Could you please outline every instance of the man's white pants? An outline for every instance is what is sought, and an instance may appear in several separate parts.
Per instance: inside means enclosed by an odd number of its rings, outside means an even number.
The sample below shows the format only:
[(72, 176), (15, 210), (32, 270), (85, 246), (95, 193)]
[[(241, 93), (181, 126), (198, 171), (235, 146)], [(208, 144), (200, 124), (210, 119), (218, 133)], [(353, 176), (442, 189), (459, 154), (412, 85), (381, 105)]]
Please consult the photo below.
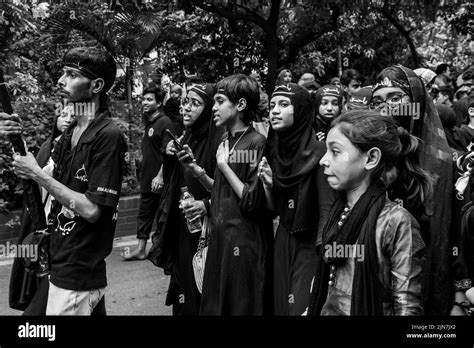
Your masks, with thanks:
[(49, 282), (49, 289), (46, 315), (51, 316), (58, 315), (81, 315), (90, 316), (92, 312), (104, 295), (105, 293), (105, 288), (83, 291), (68, 290), (60, 288)]

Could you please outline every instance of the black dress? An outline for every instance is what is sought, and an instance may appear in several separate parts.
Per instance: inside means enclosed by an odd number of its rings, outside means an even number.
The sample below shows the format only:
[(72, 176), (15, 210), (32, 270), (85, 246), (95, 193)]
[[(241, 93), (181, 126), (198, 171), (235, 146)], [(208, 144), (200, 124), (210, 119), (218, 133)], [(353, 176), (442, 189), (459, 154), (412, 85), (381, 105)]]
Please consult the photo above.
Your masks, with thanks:
[[(308, 305), (310, 298), (310, 285), (316, 266), (317, 260), (316, 245), (321, 244), (322, 229), (327, 219), (332, 204), (334, 200), (332, 192), (323, 173), (323, 168), (319, 166), (314, 170), (312, 179), (315, 183), (311, 186), (317, 188), (317, 192), (313, 197), (313, 203), (307, 207), (313, 214), (312, 229), (302, 233), (294, 233), (280, 221), (275, 238), (274, 246), (275, 252), (274, 256), (275, 262), (274, 266), (275, 310), (275, 315), (301, 315)], [(278, 196), (278, 191), (276, 199), (288, 199), (287, 195), (283, 194), (284, 198)]]
[[(181, 187), (186, 186), (195, 199), (203, 201), (209, 214), (210, 208), (209, 204), (210, 194), (203, 186), (198, 179), (193, 178), (191, 173), (180, 164), (175, 156), (165, 156), (164, 163), (164, 170), (170, 172), (165, 178), (162, 196), (157, 215), (157, 229), (152, 238), (153, 244), (148, 254), (148, 259), (157, 266), (163, 268), (165, 273), (170, 275), (170, 282), (165, 304), (173, 306), (173, 315), (199, 315), (201, 295), (196, 285), (192, 263), (193, 257), (197, 250), (200, 233), (189, 233), (185, 217), (179, 208), (179, 201), (181, 194)], [(198, 165), (206, 170), (208, 176), (212, 177), (216, 167), (216, 153), (218, 145), (222, 137), (223, 129), (217, 128), (212, 120), (212, 102), (213, 90), (207, 85), (208, 96), (201, 94), (205, 102), (205, 107), (196, 122), (187, 129), (180, 143), (188, 145), (191, 149)], [(193, 87), (194, 91), (201, 86)]]
[(209, 244), (203, 283), (203, 290), (200, 315), (260, 315), (268, 313), (269, 309), (267, 305), (271, 296), (269, 274), (265, 269), (272, 267), (271, 256), (273, 234), (271, 218), (265, 212), (265, 199), (263, 187), (257, 175), (258, 165), (264, 153), (266, 138), (251, 127), (243, 136), (241, 132), (236, 133), (234, 137), (228, 136), (230, 150), (242, 135), (233, 152), (238, 153), (243, 150), (240, 162), (244, 162), (246, 155), (251, 160), (246, 163), (239, 163), (239, 158), (234, 161), (230, 159), (228, 164), (245, 186), (240, 200), (221, 171), (217, 168), (215, 174), (215, 179), (211, 197), (211, 235)]
[[(188, 229), (185, 217), (178, 208), (175, 200), (175, 207), (172, 209), (170, 218), (173, 228), (173, 232), (170, 236), (171, 240), (170, 246), (171, 250), (171, 274), (169, 287), (165, 305), (173, 305), (173, 315), (198, 315), (200, 306), (201, 295), (196, 286), (192, 263), (192, 259), (197, 250), (199, 238), (202, 233), (190, 233)], [(210, 198), (208, 193), (196, 178), (195, 180), (188, 171), (178, 164), (180, 183), (175, 189), (179, 189), (179, 187), (187, 186), (189, 191), (193, 194), (195, 200), (207, 200)], [(180, 193), (176, 192), (176, 198)]]

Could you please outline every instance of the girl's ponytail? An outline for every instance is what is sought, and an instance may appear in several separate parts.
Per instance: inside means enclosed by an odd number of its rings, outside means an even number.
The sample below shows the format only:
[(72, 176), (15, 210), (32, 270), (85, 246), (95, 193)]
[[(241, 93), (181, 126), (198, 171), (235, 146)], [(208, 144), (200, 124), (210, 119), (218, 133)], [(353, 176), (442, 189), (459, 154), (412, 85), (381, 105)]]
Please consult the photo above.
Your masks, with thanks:
[(371, 172), (371, 178), (374, 182), (381, 180), (387, 188), (391, 200), (401, 199), (405, 208), (419, 221), (424, 214), (428, 215), (427, 203), (431, 195), (433, 181), (430, 175), (422, 169), (419, 163), (421, 140), (413, 136), (403, 128), (398, 126), (397, 122), (391, 117), (385, 116), (376, 111), (354, 110), (343, 114), (332, 122), (332, 126), (338, 126), (340, 131), (347, 137), (352, 144), (362, 152), (366, 152), (375, 147), (380, 148), (382, 155), (379, 165)]
[(397, 163), (397, 178), (393, 184), (389, 188), (395, 197), (402, 199), (406, 208), (416, 217), (420, 217), (422, 213), (426, 213), (425, 208), (427, 197), (431, 195), (432, 189), (432, 177), (424, 170), (419, 166), (419, 149), (421, 145), (420, 140), (408, 132), (402, 127), (398, 127), (397, 130), (401, 145), (401, 149)]

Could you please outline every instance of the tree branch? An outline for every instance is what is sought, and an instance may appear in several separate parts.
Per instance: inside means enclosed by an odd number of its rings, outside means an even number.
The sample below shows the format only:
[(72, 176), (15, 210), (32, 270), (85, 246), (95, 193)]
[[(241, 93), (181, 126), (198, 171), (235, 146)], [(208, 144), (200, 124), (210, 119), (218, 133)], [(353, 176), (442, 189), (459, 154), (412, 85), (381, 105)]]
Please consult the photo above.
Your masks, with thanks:
[(273, 24), (276, 29), (278, 23), (280, 11), (280, 6), (281, 0), (271, 0), (271, 4), (270, 13), (268, 20), (268, 23)]
[(314, 40), (315, 38), (314, 32), (312, 30), (302, 33), (304, 34), (290, 41), (288, 45), (288, 50), (287, 59), (283, 62), (285, 66), (286, 65), (290, 63), (293, 63), (301, 50), (303, 48), (308, 44)]
[(230, 5), (233, 6), (240, 8), (246, 12), (249, 16), (259, 17), (263, 19), (265, 19), (257, 13), (255, 11), (248, 8), (240, 4), (234, 3)]
[[(229, 10), (224, 7), (206, 3), (201, 1), (193, 1), (196, 6), (208, 12), (215, 13), (227, 19), (234, 20), (241, 20), (254, 23), (267, 33), (269, 29), (267, 21), (263, 18), (254, 12), (250, 13), (246, 13), (236, 12)], [(249, 9), (246, 10), (250, 11)]]
[(374, 9), (382, 14), (402, 35), (406, 40), (411, 52), (413, 61), (416, 68), (419, 64), (418, 52), (416, 52), (416, 48), (412, 39), (410, 35), (412, 29), (406, 30), (402, 25), (391, 13), (387, 6), (387, 2), (385, 2), (383, 8), (374, 7)]

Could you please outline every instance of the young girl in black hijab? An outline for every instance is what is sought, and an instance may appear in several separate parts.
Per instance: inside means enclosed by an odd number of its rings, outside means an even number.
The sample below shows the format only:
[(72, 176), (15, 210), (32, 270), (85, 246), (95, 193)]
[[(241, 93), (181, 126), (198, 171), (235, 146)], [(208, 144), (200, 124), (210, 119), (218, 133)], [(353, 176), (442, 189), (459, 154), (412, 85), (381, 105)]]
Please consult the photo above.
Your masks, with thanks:
[(183, 120), (186, 130), (181, 140), (181, 144), (187, 144), (194, 154), (195, 162), (188, 162), (185, 158), (181, 164), (175, 156), (178, 152), (171, 141), (167, 144), (166, 151), (170, 161), (170, 180), (165, 182), (165, 186), (163, 190), (163, 198), (160, 204), (157, 221), (157, 232), (153, 238), (153, 245), (149, 253), (148, 257), (155, 265), (164, 268), (165, 272), (171, 274), (170, 283), (166, 300), (166, 305), (173, 305), (173, 315), (199, 315), (201, 295), (196, 286), (192, 264), (192, 259), (197, 250), (200, 233), (190, 233), (188, 229), (185, 216), (179, 208), (180, 188), (186, 186), (196, 200), (184, 212), (189, 219), (200, 218), (209, 215), (210, 209), (209, 200), (211, 195), (200, 182), (189, 167), (196, 163), (208, 173), (207, 175), (212, 176), (216, 167), (216, 159), (215, 155), (223, 130), (217, 128), (212, 120), (212, 113), (213, 97), (215, 90), (212, 84), (198, 84), (190, 88), (183, 102)]
[(325, 151), (324, 143), (317, 141), (315, 133), (311, 126), (313, 114), (313, 102), (308, 90), (295, 84), (276, 86), (270, 102), (270, 116), (272, 131), (269, 136), (268, 152), (269, 160), (263, 159), (259, 166), (259, 174), (266, 192), (268, 207), (276, 212), (280, 217), (280, 222), (276, 233), (274, 245), (274, 299), (276, 315), (301, 315), (306, 307), (309, 297), (308, 291), (316, 262), (316, 241), (322, 230), (333, 199), (332, 192), (325, 179), (319, 162)]
[[(452, 152), (449, 147), (440, 118), (423, 82), (412, 70), (400, 65), (385, 68), (377, 75), (371, 102), (371, 108), (391, 117), (402, 127), (412, 135), (422, 140), (417, 152), (412, 154), (413, 158), (417, 160), (421, 168), (431, 175), (433, 182), (433, 189), (423, 205), (410, 205), (410, 200), (403, 198), (405, 202), (404, 206), (420, 223), (422, 236), (427, 245), (424, 284), (423, 305), (426, 315), (448, 315), (451, 305), (450, 295), (452, 286), (450, 281), (449, 264), (452, 257), (452, 249), (450, 245), (451, 231), (453, 227), (452, 206), (454, 185), (453, 174), (454, 173)], [(407, 184), (407, 180), (401, 180), (399, 186), (393, 190), (403, 192)]]
[(316, 97), (315, 118), (313, 123), (313, 127), (319, 141), (325, 141), (325, 138), (329, 130), (331, 122), (341, 114), (343, 105), (343, 90), (335, 85), (325, 85), (316, 91)]

